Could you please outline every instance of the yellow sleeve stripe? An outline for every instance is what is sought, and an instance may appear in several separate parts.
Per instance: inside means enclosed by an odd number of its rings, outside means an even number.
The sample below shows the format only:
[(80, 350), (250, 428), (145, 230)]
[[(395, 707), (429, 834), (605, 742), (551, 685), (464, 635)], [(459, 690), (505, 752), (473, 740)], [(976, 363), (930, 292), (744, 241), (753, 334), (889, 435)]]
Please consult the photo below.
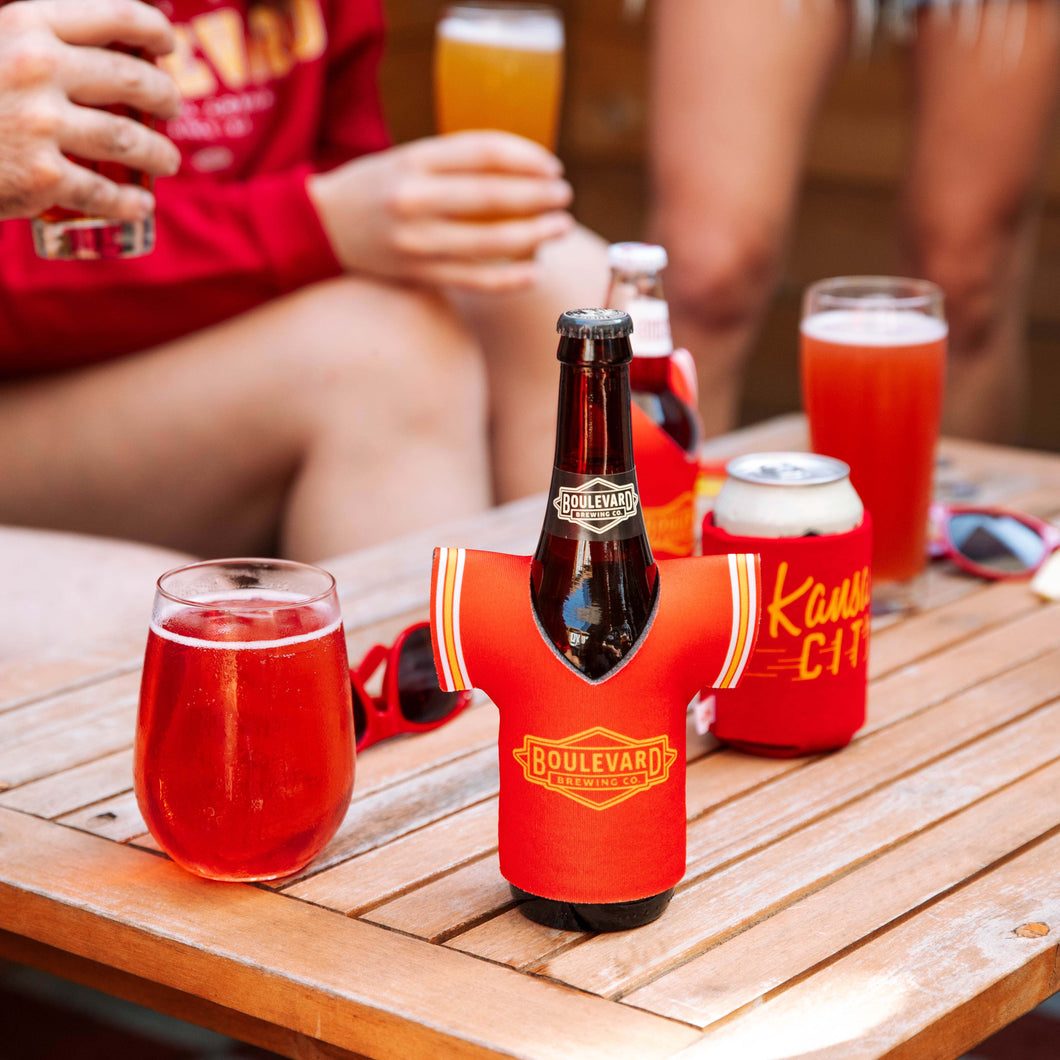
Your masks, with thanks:
[(446, 690), (459, 691), (472, 688), (463, 655), (459, 622), (460, 600), (465, 559), (465, 549), (440, 548), (437, 575), (437, 582), (434, 588), (435, 626), (439, 636), (442, 672), (439, 676)]
[(715, 687), (721, 689), (733, 687), (739, 682), (750, 655), (754, 638), (753, 633), (758, 620), (754, 554), (730, 554), (728, 557), (732, 598), (733, 621), (728, 652)]

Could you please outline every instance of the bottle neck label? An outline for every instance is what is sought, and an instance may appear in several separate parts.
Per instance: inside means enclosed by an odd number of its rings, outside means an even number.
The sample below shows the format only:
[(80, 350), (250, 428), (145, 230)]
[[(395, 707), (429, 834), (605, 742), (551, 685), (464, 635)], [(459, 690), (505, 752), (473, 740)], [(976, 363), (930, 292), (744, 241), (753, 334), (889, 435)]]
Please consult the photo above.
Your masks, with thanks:
[(544, 531), (554, 536), (578, 540), (613, 541), (630, 539), (644, 533), (635, 473), (633, 470), (605, 476), (573, 473), (554, 467), (548, 508), (546, 512)]
[(662, 357), (670, 355), (673, 351), (668, 304), (665, 299), (652, 297), (638, 297), (631, 300), (626, 308), (634, 324), (634, 330), (630, 340), (634, 356), (643, 357)]

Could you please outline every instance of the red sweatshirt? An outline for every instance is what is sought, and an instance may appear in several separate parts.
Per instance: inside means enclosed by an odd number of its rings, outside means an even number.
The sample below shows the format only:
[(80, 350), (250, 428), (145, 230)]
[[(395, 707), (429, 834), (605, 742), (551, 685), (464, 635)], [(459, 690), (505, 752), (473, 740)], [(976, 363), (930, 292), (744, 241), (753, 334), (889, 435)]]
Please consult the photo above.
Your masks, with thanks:
[(181, 173), (157, 183), (157, 245), (152, 255), (115, 262), (48, 262), (35, 258), (28, 221), (0, 223), (0, 373), (10, 376), (74, 366), (149, 348), (248, 310), (279, 295), (341, 272), (305, 187), (306, 175), (389, 145), (375, 82), (384, 33), (379, 0), (292, 0), (288, 9), (247, 0), (156, 0), (177, 28), (178, 49), (162, 63), (176, 78), (185, 101), (180, 114), (165, 130), (183, 152)]

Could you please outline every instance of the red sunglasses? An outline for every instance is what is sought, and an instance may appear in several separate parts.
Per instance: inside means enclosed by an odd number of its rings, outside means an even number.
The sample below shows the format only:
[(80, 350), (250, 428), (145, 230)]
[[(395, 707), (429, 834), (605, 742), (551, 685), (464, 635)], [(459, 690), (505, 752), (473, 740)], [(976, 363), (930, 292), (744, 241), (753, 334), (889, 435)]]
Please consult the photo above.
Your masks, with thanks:
[[(361, 752), (374, 744), (397, 735), (430, 731), (453, 719), (470, 705), (474, 696), (470, 691), (448, 692), (440, 689), (432, 651), (429, 622), (420, 622), (403, 631), (389, 648), (381, 644), (371, 647), (358, 666), (350, 670), (357, 751)], [(382, 695), (373, 698), (364, 687), (384, 661)]]
[(953, 505), (936, 502), (931, 505), (929, 520), (930, 532), (928, 551), (932, 557), (949, 559), (963, 569), (982, 578), (996, 580), (1027, 578), (1034, 574), (1052, 552), (1060, 548), (1060, 528), (1028, 514), (1000, 508)]

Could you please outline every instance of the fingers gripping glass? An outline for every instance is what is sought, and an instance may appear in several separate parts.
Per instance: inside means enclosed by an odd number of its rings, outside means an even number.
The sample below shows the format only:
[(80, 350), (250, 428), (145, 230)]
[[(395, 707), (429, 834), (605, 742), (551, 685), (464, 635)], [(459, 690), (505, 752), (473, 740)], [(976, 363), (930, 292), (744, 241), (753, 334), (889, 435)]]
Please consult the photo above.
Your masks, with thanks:
[(948, 505), (937, 502), (932, 505), (930, 514), (931, 536), (929, 551), (932, 556), (948, 558), (962, 569), (983, 578), (997, 580), (1025, 578), (1034, 574), (1052, 552), (1060, 548), (1060, 529), (1031, 515), (999, 508), (977, 508), (972, 506)]
[[(357, 752), (362, 751), (376, 743), (399, 734), (425, 732), (437, 728), (455, 717), (469, 706), (473, 699), (471, 691), (449, 692), (440, 689), (432, 652), (429, 623), (424, 622), (413, 625), (401, 633), (391, 647), (379, 644), (372, 647), (359, 665), (350, 671), (353, 694), (353, 707)], [(375, 698), (366, 692), (365, 686), (385, 661), (381, 695)]]

